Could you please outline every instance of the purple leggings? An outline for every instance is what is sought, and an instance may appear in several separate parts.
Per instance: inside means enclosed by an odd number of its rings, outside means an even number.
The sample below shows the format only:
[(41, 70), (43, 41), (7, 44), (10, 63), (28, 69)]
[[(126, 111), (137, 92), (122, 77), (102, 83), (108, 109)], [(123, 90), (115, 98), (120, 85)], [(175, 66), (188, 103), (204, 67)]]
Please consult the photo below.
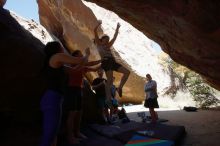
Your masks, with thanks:
[(51, 146), (53, 143), (56, 137), (60, 126), (62, 113), (62, 106), (63, 98), (61, 94), (55, 91), (51, 90), (47, 90), (43, 96), (41, 102), (41, 110), (43, 113), (43, 134), (40, 146)]

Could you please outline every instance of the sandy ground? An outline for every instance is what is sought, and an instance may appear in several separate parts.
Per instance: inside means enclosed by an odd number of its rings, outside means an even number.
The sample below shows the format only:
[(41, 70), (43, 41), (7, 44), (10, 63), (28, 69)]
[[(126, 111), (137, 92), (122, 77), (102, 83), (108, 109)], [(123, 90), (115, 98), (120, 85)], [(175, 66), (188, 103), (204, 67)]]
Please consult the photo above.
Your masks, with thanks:
[[(160, 109), (158, 112), (159, 117), (164, 119), (168, 119), (170, 121), (166, 124), (179, 125), (185, 126), (187, 134), (182, 143), (181, 146), (220, 146), (220, 110), (199, 110), (196, 112), (188, 112), (181, 110), (172, 110)], [(128, 112), (128, 116), (132, 119), (137, 120), (135, 121), (140, 121), (142, 120), (138, 117), (136, 112), (139, 110), (143, 111), (144, 107), (143, 109), (140, 105), (136, 107), (131, 107), (133, 108), (126, 107), (126, 108)], [(131, 112), (135, 110), (135, 112)]]

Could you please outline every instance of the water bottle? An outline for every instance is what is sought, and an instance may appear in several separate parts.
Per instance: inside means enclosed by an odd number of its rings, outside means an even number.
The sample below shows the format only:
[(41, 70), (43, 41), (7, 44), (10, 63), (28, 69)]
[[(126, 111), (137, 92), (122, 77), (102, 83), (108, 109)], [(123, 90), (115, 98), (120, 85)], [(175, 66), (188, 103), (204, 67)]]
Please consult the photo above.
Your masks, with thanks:
[(142, 135), (149, 136), (153, 136), (154, 135), (154, 131), (150, 130), (146, 130), (144, 131), (137, 131), (137, 133)]
[(151, 136), (155, 135), (154, 134), (154, 131), (150, 130), (148, 131), (147, 131), (146, 135)]

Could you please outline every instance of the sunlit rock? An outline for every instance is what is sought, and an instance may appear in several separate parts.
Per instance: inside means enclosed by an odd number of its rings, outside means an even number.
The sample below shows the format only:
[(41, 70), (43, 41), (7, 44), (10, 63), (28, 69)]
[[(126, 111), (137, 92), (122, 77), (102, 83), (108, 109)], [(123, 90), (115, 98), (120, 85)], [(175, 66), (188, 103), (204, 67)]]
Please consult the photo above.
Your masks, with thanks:
[[(154, 42), (149, 39), (142, 33), (126, 22), (124, 21), (115, 14), (100, 7), (94, 4), (90, 3), (83, 2), (80, 0), (69, 1), (65, 0), (64, 1), (60, 0), (55, 1), (43, 0), (38, 0), (40, 19), (41, 24), (48, 30), (53, 34), (59, 38), (69, 50), (79, 49), (83, 51), (86, 47), (90, 47), (92, 51), (91, 60), (98, 59), (100, 58), (96, 48), (93, 42), (94, 37), (93, 30), (96, 25), (98, 19), (102, 19), (102, 30), (99, 30), (101, 35), (104, 33), (109, 35), (112, 38), (118, 21), (121, 25), (121, 26), (119, 35), (112, 49), (112, 51), (117, 61), (124, 65), (132, 72), (127, 83), (126, 84), (124, 90), (124, 97), (120, 100), (132, 102), (141, 102), (144, 98), (144, 81), (143, 77), (148, 73), (152, 74), (153, 78), (158, 81), (158, 91), (161, 92), (166, 88), (170, 86), (170, 78), (167, 72), (165, 72), (158, 62), (157, 56), (157, 52), (153, 48)], [(119, 83), (118, 80), (120, 76), (119, 74), (115, 74), (117, 80), (116, 87)]]
[(220, 90), (220, 50), (219, 52), (220, 44), (220, 1), (200, 0), (165, 0), (161, 1), (149, 0), (128, 0), (124, 1), (112, 0), (86, 0), (97, 4), (116, 13), (122, 18), (144, 33), (145, 35), (159, 43), (164, 51), (170, 55), (172, 59), (181, 64), (190, 68), (204, 76), (215, 88)]

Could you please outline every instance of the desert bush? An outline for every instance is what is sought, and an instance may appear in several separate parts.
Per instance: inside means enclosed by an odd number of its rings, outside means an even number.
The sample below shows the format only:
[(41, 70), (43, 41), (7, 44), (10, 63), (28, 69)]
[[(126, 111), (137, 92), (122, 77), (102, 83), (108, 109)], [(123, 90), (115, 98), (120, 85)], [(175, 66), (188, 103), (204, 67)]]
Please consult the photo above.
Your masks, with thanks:
[(189, 91), (192, 95), (194, 99), (198, 105), (198, 106), (202, 108), (206, 108), (212, 106), (218, 106), (216, 105), (220, 102), (219, 101), (215, 96), (215, 93), (212, 87), (211, 87), (203, 81), (202, 77), (198, 74), (192, 71), (188, 73), (188, 76), (186, 80), (186, 85)]
[[(207, 108), (211, 106), (215, 106), (219, 104), (220, 100), (215, 97), (215, 95), (217, 91), (207, 84), (205, 82), (201, 76), (193, 71), (177, 63), (170, 58), (167, 54), (163, 53), (162, 53), (159, 58), (160, 59), (160, 63), (163, 67), (167, 69), (167, 71), (170, 75), (171, 81), (171, 86), (165, 93), (166, 95), (170, 95), (173, 99), (174, 98), (178, 90), (189, 91), (193, 98), (196, 102), (198, 107), (203, 108)], [(175, 80), (178, 80), (178, 83), (175, 82)]]

